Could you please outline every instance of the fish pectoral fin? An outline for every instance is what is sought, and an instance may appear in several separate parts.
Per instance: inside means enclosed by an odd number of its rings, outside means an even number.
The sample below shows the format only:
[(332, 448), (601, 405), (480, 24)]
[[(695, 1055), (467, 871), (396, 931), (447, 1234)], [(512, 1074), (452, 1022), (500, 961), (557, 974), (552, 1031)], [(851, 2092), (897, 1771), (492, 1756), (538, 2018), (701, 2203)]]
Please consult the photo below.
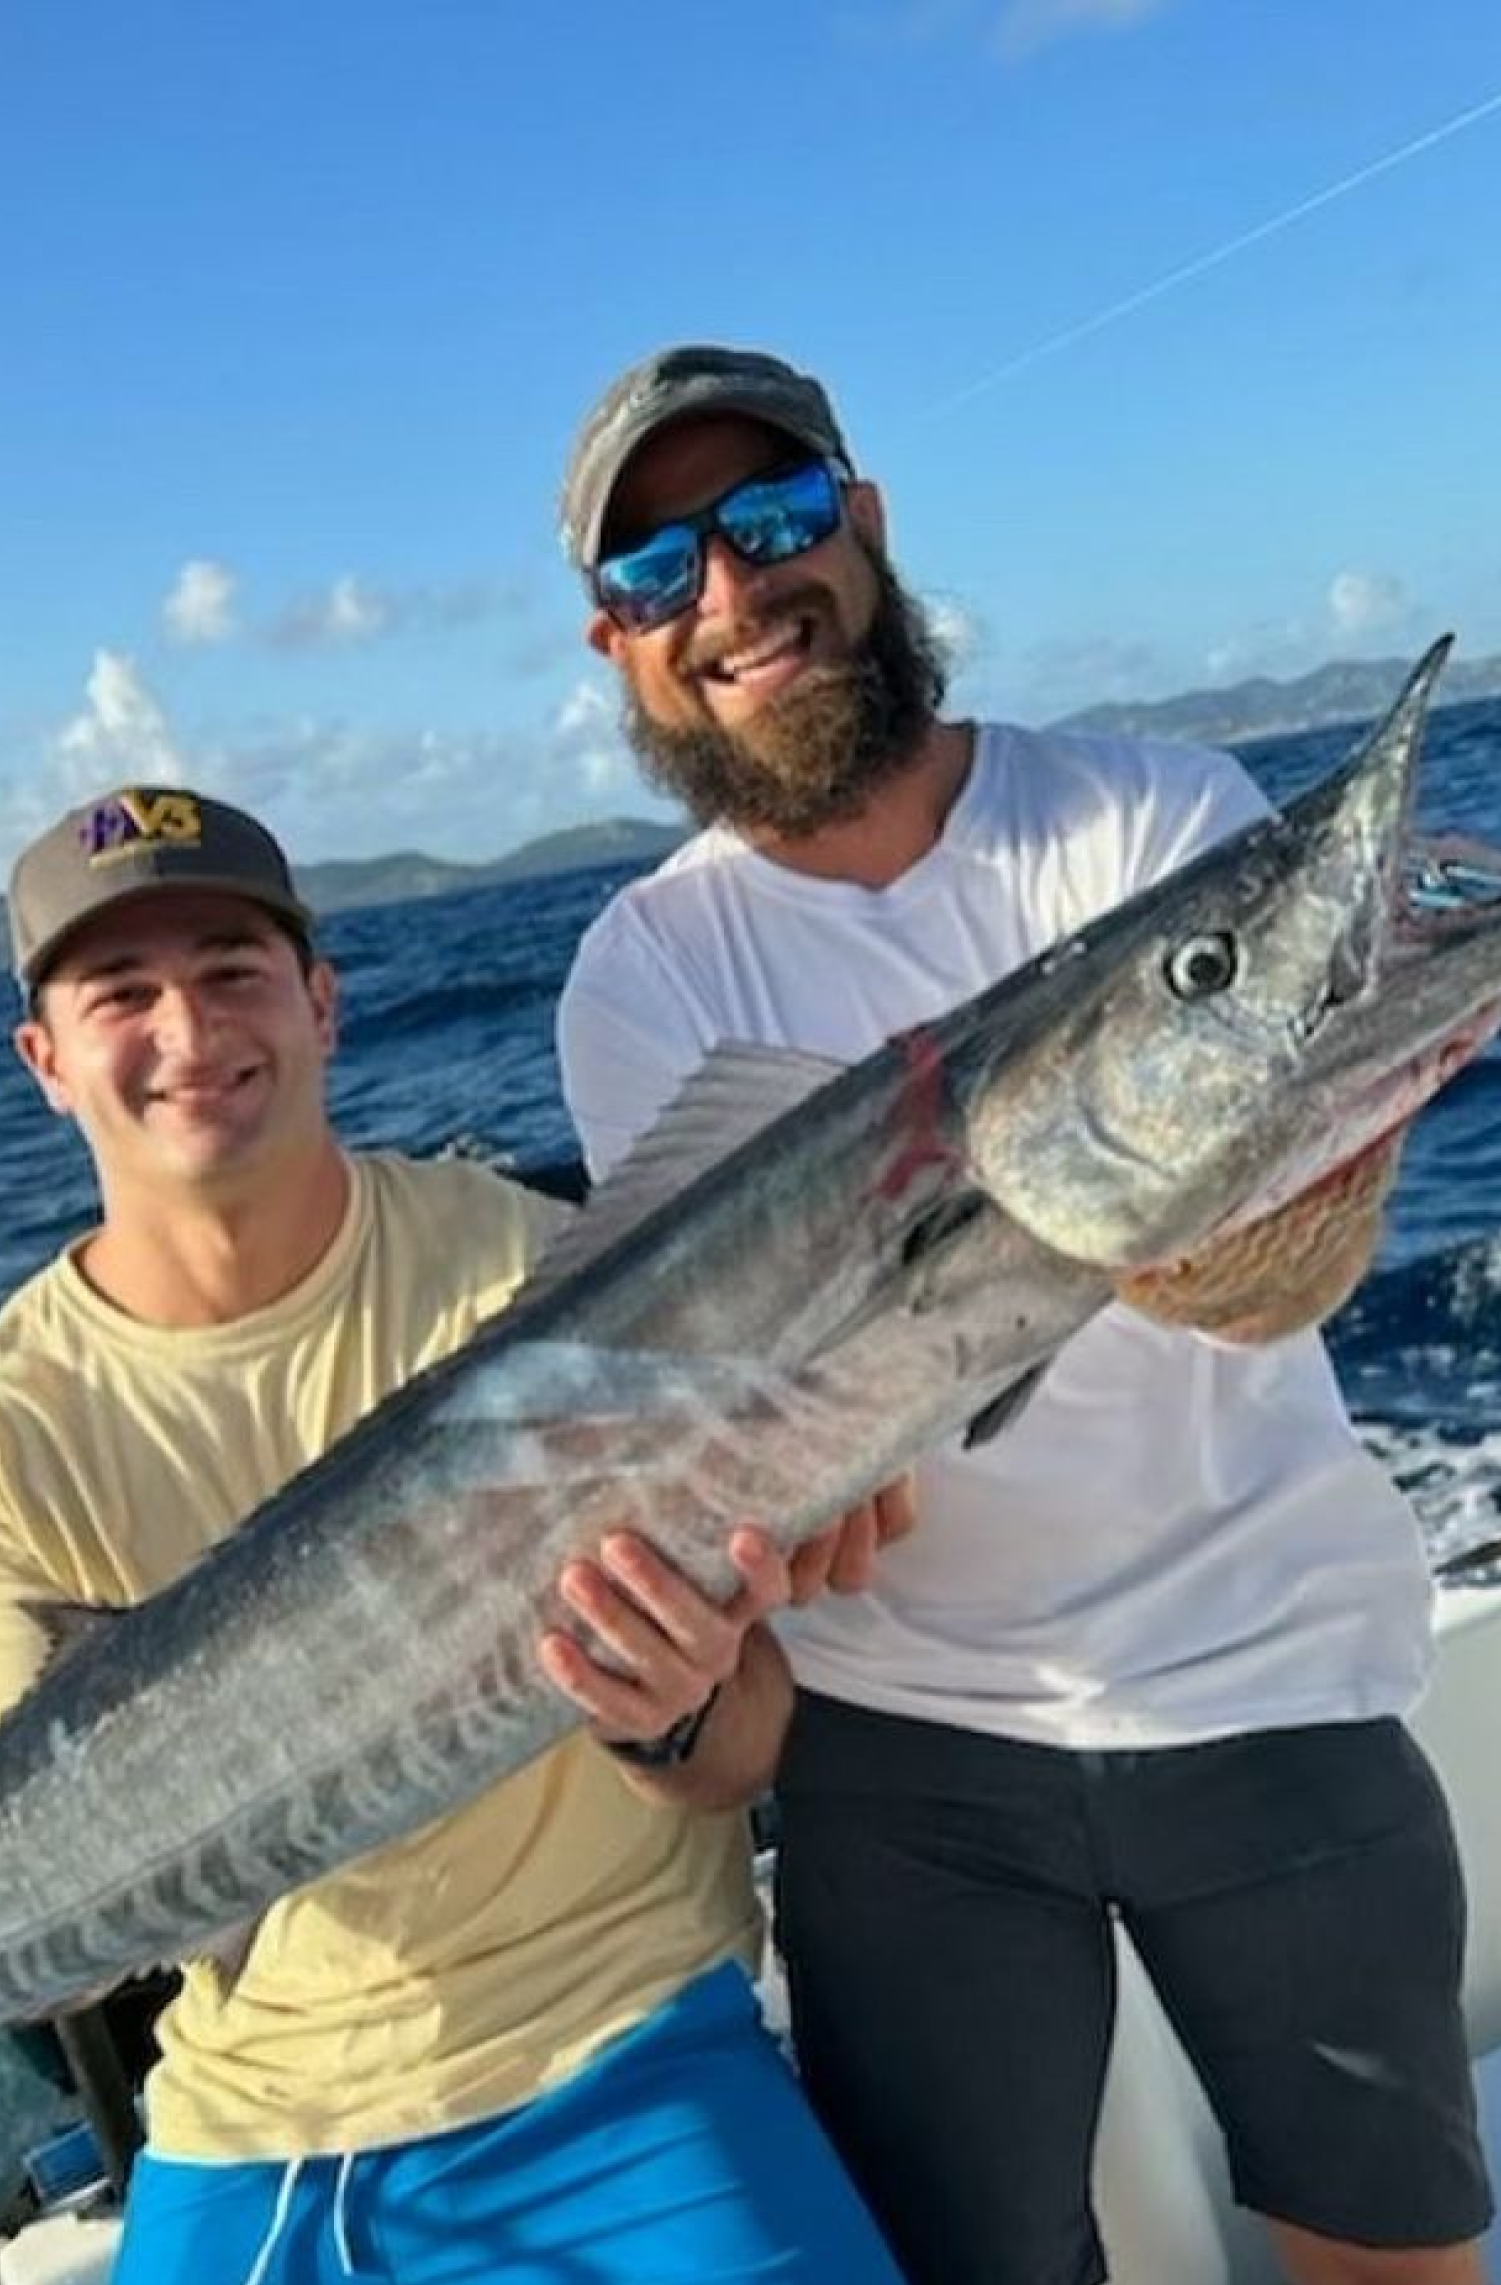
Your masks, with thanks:
[(50, 1601), (38, 1599), (25, 1604), (26, 1615), (41, 1628), (46, 1638), (44, 1661), (36, 1680), (50, 1674), (93, 1640), (107, 1634), (114, 1623), (126, 1614), (119, 1606), (91, 1605), (60, 1600)]
[(677, 1199), (698, 1176), (775, 1120), (796, 1109), (848, 1067), (832, 1059), (790, 1050), (729, 1043), (715, 1047), (618, 1168), (592, 1192), (585, 1206), (544, 1253), (524, 1288), (528, 1302), (600, 1257), (618, 1239), (662, 1204)]
[(1033, 1367), (1005, 1388), (971, 1418), (962, 1438), (965, 1450), (975, 1449), (987, 1443), (1021, 1416), (1042, 1382), (1049, 1367), (1050, 1360)]

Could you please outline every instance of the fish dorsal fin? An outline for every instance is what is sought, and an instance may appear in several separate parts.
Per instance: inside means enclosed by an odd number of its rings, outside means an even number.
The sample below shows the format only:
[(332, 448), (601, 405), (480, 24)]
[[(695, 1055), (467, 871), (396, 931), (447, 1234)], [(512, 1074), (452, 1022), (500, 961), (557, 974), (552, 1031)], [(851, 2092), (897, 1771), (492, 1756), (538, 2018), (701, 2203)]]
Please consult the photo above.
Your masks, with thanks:
[(23, 1603), (23, 1614), (42, 1630), (46, 1641), (40, 1666), (22, 1692), (22, 1699), (98, 1636), (104, 1634), (124, 1613), (119, 1606), (90, 1605), (38, 1596)]
[(584, 1208), (543, 1255), (526, 1288), (528, 1300), (547, 1291), (594, 1260), (657, 1207), (681, 1194), (701, 1173), (765, 1127), (802, 1104), (848, 1068), (836, 1060), (795, 1050), (726, 1042), (714, 1048), (624, 1160), (591, 1195)]
[(42, 1627), (47, 1637), (46, 1671), (51, 1672), (64, 1663), (89, 1642), (107, 1631), (124, 1614), (119, 1607), (60, 1601), (35, 1601), (27, 1606), (27, 1615)]

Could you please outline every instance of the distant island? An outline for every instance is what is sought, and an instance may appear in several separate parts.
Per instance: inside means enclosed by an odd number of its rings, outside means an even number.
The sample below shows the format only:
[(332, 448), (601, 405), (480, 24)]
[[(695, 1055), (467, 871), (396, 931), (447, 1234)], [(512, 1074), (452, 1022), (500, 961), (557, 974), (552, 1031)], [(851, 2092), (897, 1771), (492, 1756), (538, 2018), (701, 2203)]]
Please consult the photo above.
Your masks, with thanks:
[(668, 853), (684, 839), (687, 828), (638, 819), (615, 818), (558, 830), (530, 841), (494, 860), (472, 863), (436, 859), (417, 852), (397, 852), (380, 858), (324, 861), (295, 867), (298, 888), (310, 907), (320, 913), (414, 899), (487, 885), (616, 863), (650, 864)]
[[(1287, 735), (1344, 722), (1367, 721), (1391, 703), (1414, 662), (1410, 659), (1332, 663), (1284, 683), (1262, 675), (1218, 688), (1197, 690), (1157, 701), (1103, 703), (1066, 716), (1053, 727), (1131, 735), (1164, 736), (1189, 741), (1244, 744), (1263, 737)], [(1474, 660), (1455, 660), (1445, 668), (1441, 688), (1443, 704), (1452, 705), (1501, 695), (1501, 654)]]
[[(1244, 746), (1264, 738), (1372, 718), (1390, 702), (1413, 662), (1394, 660), (1329, 663), (1301, 677), (1281, 683), (1266, 676), (1153, 701), (1110, 702), (1069, 714), (1051, 727)], [(468, 864), (406, 850), (375, 858), (315, 862), (295, 867), (299, 889), (313, 910), (323, 913), (418, 899), (497, 883), (613, 864), (651, 865), (682, 843), (689, 826), (619, 817), (549, 832), (489, 861)], [(1457, 660), (1446, 669), (1441, 690), (1448, 705), (1501, 696), (1501, 654), (1472, 661)]]
[[(1193, 691), (1161, 700), (1105, 703), (1063, 717), (1051, 727), (1245, 746), (1262, 738), (1370, 719), (1388, 705), (1413, 664), (1410, 659), (1330, 663), (1285, 683), (1261, 675), (1219, 688)], [(630, 818), (617, 818), (552, 832), (481, 865), (447, 861), (408, 851), (370, 860), (329, 861), (296, 868), (299, 884), (311, 907), (322, 912), (406, 900), (508, 880), (615, 863), (651, 864), (679, 845), (689, 828)], [(1445, 670), (1441, 692), (1447, 705), (1501, 695), (1501, 654), (1472, 661), (1457, 660)]]

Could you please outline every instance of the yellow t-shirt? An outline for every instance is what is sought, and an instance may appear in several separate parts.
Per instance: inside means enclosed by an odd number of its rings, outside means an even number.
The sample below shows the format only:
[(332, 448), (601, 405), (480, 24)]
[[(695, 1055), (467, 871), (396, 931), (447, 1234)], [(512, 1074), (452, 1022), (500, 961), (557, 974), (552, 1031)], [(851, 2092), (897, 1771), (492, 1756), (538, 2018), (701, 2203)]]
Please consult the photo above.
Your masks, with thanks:
[[(164, 2054), (147, 2087), (153, 2147), (168, 2156), (274, 2158), (371, 2147), (492, 2116), (557, 2082), (701, 1971), (731, 1956), (752, 1963), (758, 1933), (743, 1819), (653, 1806), (631, 1791), (607, 1753), (580, 1732), (453, 1814), (281, 1901), (269, 1911), (231, 1995), (214, 1967), (194, 1966), (159, 2027)], [(0, 1310), (0, 1706), (15, 1701), (39, 1669), (47, 1636), (27, 1607), (39, 1601), (123, 1604), (162, 1588), (394, 1388), (456, 1347), (511, 1294), (561, 1212), (471, 1163), (354, 1158), (350, 1207), (337, 1241), (307, 1280), (275, 1305), (227, 1325), (182, 1331), (140, 1325), (100, 1300), (64, 1254)]]

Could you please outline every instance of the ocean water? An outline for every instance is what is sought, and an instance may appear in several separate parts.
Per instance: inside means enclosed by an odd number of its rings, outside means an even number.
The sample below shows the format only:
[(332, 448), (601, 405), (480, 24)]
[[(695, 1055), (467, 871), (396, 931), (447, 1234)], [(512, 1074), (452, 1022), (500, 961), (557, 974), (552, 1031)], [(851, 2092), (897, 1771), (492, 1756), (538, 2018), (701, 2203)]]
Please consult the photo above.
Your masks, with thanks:
[[(335, 1116), (350, 1142), (398, 1146), (424, 1155), (455, 1147), (535, 1175), (566, 1169), (576, 1150), (561, 1099), (552, 1042), (552, 1011), (578, 936), (632, 869), (615, 867), (331, 916), (322, 935), (345, 985), (342, 1042), (332, 1081)], [(1361, 1432), (1411, 1493), (1437, 1562), (1501, 1534), (1501, 1057), (1493, 1045), (1421, 1116), (1405, 1154), (1383, 1258), (1329, 1333), (1337, 1364)], [(0, 1296), (93, 1218), (88, 1162), (70, 1129), (47, 1114), (17, 1064), (0, 1058)], [(1427, 825), (1501, 841), (1501, 701), (1443, 709), (1429, 725), (1421, 817)], [(1273, 798), (1286, 798), (1334, 764), (1351, 743), (1339, 729), (1261, 742), (1244, 757)], [(0, 2047), (0, 2195), (24, 2141), (56, 2107), (55, 2100)]]

